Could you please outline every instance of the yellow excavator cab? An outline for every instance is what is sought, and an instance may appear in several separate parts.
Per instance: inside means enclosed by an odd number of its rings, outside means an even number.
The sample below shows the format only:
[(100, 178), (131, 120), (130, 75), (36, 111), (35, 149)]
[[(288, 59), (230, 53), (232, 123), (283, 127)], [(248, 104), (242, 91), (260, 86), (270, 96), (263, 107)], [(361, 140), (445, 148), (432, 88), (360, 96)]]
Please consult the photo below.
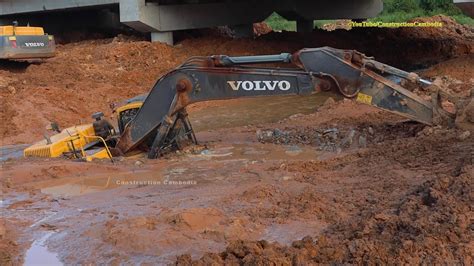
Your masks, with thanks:
[(100, 138), (96, 136), (93, 124), (85, 124), (64, 129), (61, 132), (50, 137), (45, 137), (45, 139), (34, 144), (24, 150), (24, 157), (33, 157), (54, 158), (62, 156), (66, 154), (72, 154), (72, 157), (77, 157), (84, 158), (88, 161), (95, 159), (111, 158), (111, 157), (106, 147), (102, 147), (94, 149), (88, 149), (100, 142)]
[[(94, 159), (104, 159), (111, 158), (111, 154), (104, 139), (100, 137), (100, 133), (94, 129), (94, 124), (85, 124), (64, 129), (60, 132), (34, 144), (24, 150), (24, 157), (34, 157), (53, 158), (60, 157), (64, 155), (72, 155), (68, 157), (81, 158), (91, 162)], [(129, 121), (138, 111), (143, 104), (143, 101), (139, 100), (135, 100), (118, 107), (115, 111), (117, 115), (117, 121), (125, 126)]]
[(45, 34), (43, 27), (19, 26), (0, 26), (0, 59), (18, 60), (39, 59), (49, 58), (55, 56), (55, 43), (54, 36)]

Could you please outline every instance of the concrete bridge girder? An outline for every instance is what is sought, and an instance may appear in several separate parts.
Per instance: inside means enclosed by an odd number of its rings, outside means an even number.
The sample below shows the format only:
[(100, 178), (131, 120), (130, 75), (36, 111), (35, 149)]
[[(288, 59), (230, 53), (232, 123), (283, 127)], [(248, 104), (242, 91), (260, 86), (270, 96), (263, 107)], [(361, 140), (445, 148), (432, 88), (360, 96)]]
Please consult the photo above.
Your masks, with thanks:
[(238, 2), (178, 5), (159, 5), (152, 3), (148, 3), (144, 0), (120, 0), (120, 18), (121, 22), (143, 32), (158, 31), (170, 31), (213, 27), (218, 26), (247, 24), (265, 20), (273, 11), (271, 6), (264, 4), (264, 0), (261, 4), (256, 5), (251, 2)]
[(311, 1), (298, 0), (294, 1), (290, 0), (281, 1), (275, 8), (276, 12), (288, 20), (298, 21), (299, 20), (312, 20), (335, 19), (357, 19), (374, 17), (383, 10), (383, 0), (361, 0), (357, 1), (349, 0), (333, 0)]
[[(187, 2), (170, 0), (163, 2), (148, 0), (68, 0), (64, 1), (48, 0), (2, 0), (0, 4), (0, 21), (7, 18), (11, 19), (17, 17), (41, 16), (46, 19), (52, 12), (56, 13), (61, 12), (65, 13), (76, 10), (99, 10), (104, 9), (115, 10), (121, 23), (141, 32), (150, 32), (153, 41), (159, 41), (173, 43), (173, 31), (221, 26), (235, 26), (242, 31), (241, 35), (248, 31), (253, 23), (262, 21), (268, 17), (272, 12), (276, 11), (287, 19), (297, 21), (297, 30), (303, 32), (313, 31), (313, 20), (320, 19), (326, 19), (351, 18), (355, 19), (372, 17), (378, 14), (383, 8), (382, 0), (263, 0), (259, 1), (247, 0), (235, 1), (231, 0), (210, 2), (197, 0)], [(86, 23), (79, 19), (67, 23)]]

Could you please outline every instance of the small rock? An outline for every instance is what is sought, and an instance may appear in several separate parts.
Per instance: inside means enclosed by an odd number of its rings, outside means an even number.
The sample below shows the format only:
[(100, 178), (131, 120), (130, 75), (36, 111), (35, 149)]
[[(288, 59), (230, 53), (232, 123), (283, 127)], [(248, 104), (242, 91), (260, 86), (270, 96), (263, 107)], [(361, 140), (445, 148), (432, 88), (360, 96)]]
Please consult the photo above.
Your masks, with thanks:
[(203, 155), (209, 155), (212, 153), (207, 149), (203, 150), (202, 150), (200, 154)]
[(362, 135), (360, 135), (359, 138), (359, 146), (362, 148), (366, 148), (367, 146), (367, 140), (366, 136)]
[(369, 127), (368, 130), (368, 132), (370, 135), (374, 135), (375, 133), (374, 129), (371, 127)]
[(5, 187), (9, 188), (13, 187), (13, 183), (11, 178), (7, 178), (4, 183), (5, 185)]
[(281, 130), (277, 128), (273, 130), (273, 135), (278, 138), (279, 137), (283, 136), (284, 135), (286, 134)]
[(139, 160), (135, 162), (135, 166), (139, 166), (143, 165), (143, 162)]
[(274, 135), (274, 131), (272, 130), (268, 130), (260, 131), (262, 130), (257, 130), (256, 134), (257, 138), (260, 142), (271, 141)]
[(462, 132), (459, 136), (458, 134), (458, 139), (462, 141), (463, 141), (469, 138), (471, 135), (470, 131), (466, 131)]
[(382, 213), (378, 213), (380, 214), (377, 214), (373, 217), (377, 220), (385, 221), (390, 220), (390, 216), (386, 214)]
[(333, 106), (336, 102), (332, 97), (330, 97), (324, 102), (323, 106), (325, 107), (329, 107)]
[(342, 146), (347, 147), (351, 146), (353, 142), (353, 139), (356, 133), (357, 132), (353, 129), (351, 129), (343, 140), (341, 144)]
[(422, 131), (424, 135), (428, 136), (432, 134), (433, 134), (434, 130), (432, 127), (425, 127)]
[(287, 181), (293, 179), (293, 177), (289, 176), (283, 176), (282, 180), (283, 179), (285, 181)]
[(16, 90), (15, 87), (11, 86), (8, 86), (8, 91), (12, 94), (16, 94)]
[(334, 141), (338, 139), (339, 130), (336, 128), (332, 128), (325, 130), (323, 133), (323, 135), (328, 137), (331, 141)]
[(303, 116), (303, 114), (299, 113), (292, 115), (288, 118), (291, 120), (294, 120), (295, 119)]

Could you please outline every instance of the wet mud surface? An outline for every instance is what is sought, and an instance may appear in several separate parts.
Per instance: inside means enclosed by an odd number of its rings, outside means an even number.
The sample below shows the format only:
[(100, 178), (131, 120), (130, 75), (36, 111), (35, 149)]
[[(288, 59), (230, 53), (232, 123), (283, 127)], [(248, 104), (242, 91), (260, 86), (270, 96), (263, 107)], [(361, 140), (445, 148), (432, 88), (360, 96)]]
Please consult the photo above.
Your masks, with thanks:
[[(474, 257), (474, 137), (462, 129), (424, 126), (383, 111), (347, 100), (327, 100), (330, 95), (319, 95), (306, 98), (271, 98), (209, 102), (191, 106), (188, 111), (197, 130), (198, 145), (156, 160), (147, 160), (144, 154), (118, 159), (114, 164), (107, 160), (88, 163), (61, 159), (24, 159), (17, 156), (25, 144), (41, 139), (47, 124), (54, 120), (65, 126), (87, 121), (92, 111), (107, 110), (109, 104), (147, 91), (157, 77), (178, 64), (191, 54), (250, 54), (289, 51), (322, 43), (334, 46), (352, 45), (357, 50), (356, 38), (352, 43), (340, 42), (350, 37), (364, 38), (373, 45), (376, 39), (411, 35), (411, 42), (423, 38), (437, 48), (419, 60), (428, 66), (420, 73), (459, 97), (466, 97), (472, 86), (472, 42), (459, 25), (451, 25), (442, 31), (404, 32), (362, 35), (357, 31), (316, 32), (312, 37), (326, 36), (315, 41), (310, 38), (292, 39), (290, 33), (271, 33), (254, 40), (237, 40), (209, 38), (188, 39), (174, 47), (132, 40), (122, 37), (111, 40), (94, 40), (60, 46), (59, 56), (40, 65), (12, 65), (0, 67), (2, 119), (8, 123), (2, 124), (0, 228), (0, 265), (33, 264), (41, 259), (48, 264), (177, 264), (181, 265), (238, 264), (308, 265), (338, 263), (361, 264), (472, 264)], [(412, 57), (412, 53), (425, 53), (425, 48), (413, 49), (399, 57), (366, 47), (366, 52), (385, 62), (397, 65), (397, 59)], [(433, 54), (440, 44), (444, 47), (439, 54)], [(425, 98), (429, 91), (415, 91)], [(442, 35), (446, 40), (439, 43), (434, 40)], [(440, 64), (431, 65), (433, 58)]]

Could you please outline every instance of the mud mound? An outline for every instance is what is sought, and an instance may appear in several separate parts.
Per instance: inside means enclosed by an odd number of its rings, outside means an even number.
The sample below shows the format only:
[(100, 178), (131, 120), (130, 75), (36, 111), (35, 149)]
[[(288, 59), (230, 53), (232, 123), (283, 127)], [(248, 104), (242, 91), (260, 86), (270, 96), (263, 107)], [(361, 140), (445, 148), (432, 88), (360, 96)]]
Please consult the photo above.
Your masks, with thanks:
[(181, 227), (188, 228), (192, 230), (201, 231), (208, 228), (212, 228), (217, 226), (220, 222), (224, 220), (224, 215), (221, 211), (214, 209), (189, 209), (173, 216), (169, 220), (170, 223), (177, 226), (177, 227)]
[(353, 229), (361, 234), (355, 234), (348, 246), (348, 256), (353, 263), (397, 263), (401, 262), (407, 264), (440, 263), (472, 265), (474, 256), (473, 250), (474, 238), (472, 224), (472, 202), (474, 202), (474, 186), (472, 180), (474, 174), (472, 166), (459, 176), (444, 177), (425, 183), (404, 199), (392, 210), (374, 214), (359, 226)]
[(16, 265), (21, 264), (21, 256), (19, 256), (20, 252), (20, 246), (15, 240), (19, 238), (16, 228), (20, 226), (26, 226), (22, 222), (16, 221), (7, 220), (2, 217), (0, 220), (0, 265)]
[(474, 52), (474, 35), (472, 27), (460, 25), (450, 18), (443, 16), (435, 16), (433, 17), (416, 19), (420, 21), (432, 22), (437, 21), (443, 23), (443, 27), (430, 28), (422, 27), (388, 28), (352, 28), (351, 30), (341, 29), (336, 29), (330, 32), (323, 29), (313, 31), (312, 33), (302, 34), (291, 32), (285, 32), (281, 34), (271, 33), (264, 36), (265, 39), (274, 40), (300, 40), (305, 47), (313, 47), (330, 46), (342, 49), (354, 49), (362, 52), (369, 56), (374, 56), (377, 60), (403, 69), (414, 70), (427, 67), (431, 65), (456, 56), (470, 54)]
[(301, 240), (293, 242), (292, 246), (283, 246), (276, 243), (271, 244), (266, 241), (235, 241), (230, 243), (224, 252), (217, 254), (207, 254), (194, 262), (188, 254), (178, 257), (176, 265), (238, 264), (243, 265), (268, 264), (300, 265), (318, 263), (371, 263), (395, 264), (401, 262), (409, 264), (437, 263), (460, 264), (471, 265), (473, 261), (473, 250), (474, 238), (471, 220), (473, 214), (470, 206), (474, 200), (473, 168), (469, 167), (460, 175), (435, 179), (424, 183), (412, 193), (403, 198), (389, 210), (380, 212), (374, 212), (356, 221), (338, 223), (333, 230), (315, 240), (310, 237), (306, 237)]
[[(137, 252), (152, 254), (155, 246), (153, 233), (156, 229), (157, 219), (154, 217), (139, 217), (120, 221), (115, 220), (111, 220), (107, 222), (101, 236), (104, 242), (112, 244), (115, 247), (120, 250), (126, 250), (131, 249)], [(131, 241), (139, 239), (141, 241)]]
[(414, 18), (408, 22), (412, 22), (429, 23), (438, 22), (442, 23), (442, 27), (428, 27), (420, 29), (419, 31), (413, 32), (417, 37), (430, 38), (442, 40), (445, 39), (450, 38), (462, 40), (467, 38), (471, 40), (474, 38), (474, 32), (472, 27), (465, 25), (458, 24), (455, 20), (450, 17), (442, 15), (438, 15), (431, 17)]
[(273, 30), (269, 25), (264, 22), (260, 22), (262, 23), (254, 23), (253, 28), (254, 34), (255, 36), (259, 36), (262, 35), (267, 34), (273, 31)]
[[(300, 191), (290, 193), (281, 191), (283, 189), (275, 189), (275, 193), (268, 194), (265, 198), (251, 200), (244, 198), (253, 192), (247, 191), (243, 193), (242, 201), (257, 201), (260, 206), (247, 209), (244, 213), (254, 220), (259, 219), (270, 219), (278, 223), (284, 223), (288, 220), (296, 217), (303, 218), (315, 218), (325, 221), (334, 221), (335, 205), (320, 195), (319, 195), (309, 188), (303, 189)], [(260, 195), (270, 190), (266, 189), (260, 189), (252, 190), (253, 191), (259, 191), (256, 195)]]
[(420, 72), (421, 76), (428, 77), (433, 81), (435, 85), (442, 89), (446, 92), (450, 94), (462, 97), (467, 97), (472, 89), (474, 89), (474, 54), (469, 54), (471, 55), (464, 56), (446, 61), (435, 65), (427, 69)]

